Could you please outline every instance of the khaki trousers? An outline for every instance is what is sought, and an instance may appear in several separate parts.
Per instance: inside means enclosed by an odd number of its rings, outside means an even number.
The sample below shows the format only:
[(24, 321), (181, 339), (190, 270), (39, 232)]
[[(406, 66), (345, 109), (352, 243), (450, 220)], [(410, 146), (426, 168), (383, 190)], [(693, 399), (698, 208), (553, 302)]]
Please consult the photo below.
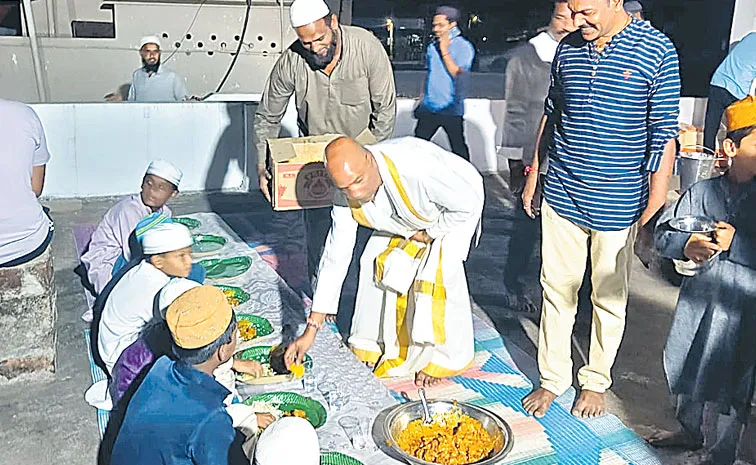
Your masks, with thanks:
[(577, 311), (578, 293), (586, 268), (587, 257), (590, 253), (592, 268), (591, 276), (593, 313), (588, 364), (578, 371), (578, 381), (581, 388), (597, 392), (605, 392), (611, 385), (611, 370), (624, 332), (629, 280), (637, 224), (620, 231), (597, 231), (579, 226), (559, 215), (544, 201), (542, 211), (542, 266), (540, 279), (543, 290), (543, 300), (538, 349), (538, 360), (541, 387), (559, 396), (572, 385), (571, 335)]

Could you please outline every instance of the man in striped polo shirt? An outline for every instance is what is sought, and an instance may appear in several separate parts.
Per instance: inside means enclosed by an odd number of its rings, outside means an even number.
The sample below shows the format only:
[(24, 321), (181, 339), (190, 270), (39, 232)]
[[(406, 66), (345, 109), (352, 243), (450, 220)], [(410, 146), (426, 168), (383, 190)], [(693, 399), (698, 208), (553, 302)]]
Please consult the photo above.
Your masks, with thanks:
[[(605, 412), (604, 393), (611, 385), (611, 369), (624, 332), (629, 276), (637, 227), (645, 225), (664, 204), (674, 158), (680, 88), (677, 53), (670, 40), (647, 23), (633, 18), (623, 10), (623, 0), (568, 0), (574, 24), (580, 30), (566, 37), (560, 44), (552, 66), (551, 84), (539, 133), (536, 153), (548, 154), (549, 160), (542, 210), (542, 272), (543, 302), (538, 349), (540, 387), (522, 400), (525, 411), (538, 417), (543, 416), (556, 396), (565, 392), (572, 385), (571, 334), (577, 309), (577, 295), (589, 256), (592, 265), (593, 315), (589, 361), (577, 374), (581, 392), (571, 412), (578, 417), (597, 417)], [(536, 185), (539, 161), (537, 156), (522, 197), (526, 212), (533, 217), (531, 205)], [(553, 139), (543, 137), (547, 125), (553, 128)]]

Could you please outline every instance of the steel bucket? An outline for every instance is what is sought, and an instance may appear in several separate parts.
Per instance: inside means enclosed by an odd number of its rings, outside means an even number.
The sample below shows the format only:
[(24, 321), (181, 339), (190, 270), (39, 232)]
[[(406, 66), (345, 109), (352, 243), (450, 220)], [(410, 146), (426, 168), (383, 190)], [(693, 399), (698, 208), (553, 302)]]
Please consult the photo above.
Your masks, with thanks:
[(714, 170), (716, 159), (715, 155), (702, 152), (683, 152), (679, 154), (678, 163), (678, 173), (680, 177), (681, 191), (684, 191), (697, 182), (714, 176)]

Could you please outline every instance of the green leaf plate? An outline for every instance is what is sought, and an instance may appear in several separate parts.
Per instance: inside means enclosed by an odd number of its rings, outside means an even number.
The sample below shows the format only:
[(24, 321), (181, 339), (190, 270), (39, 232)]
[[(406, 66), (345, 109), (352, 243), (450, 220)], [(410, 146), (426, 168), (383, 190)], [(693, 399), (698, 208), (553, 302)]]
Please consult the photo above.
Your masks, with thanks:
[(212, 235), (195, 234), (193, 237), (193, 243), (191, 251), (194, 254), (206, 254), (213, 253), (221, 249), (226, 243), (226, 239), (220, 236)]
[(246, 272), (250, 267), (252, 263), (252, 259), (247, 256), (236, 257), (223, 259), (208, 259), (197, 262), (206, 269), (206, 277), (209, 279), (227, 279), (239, 276)]
[[(273, 333), (273, 328), (271, 323), (266, 318), (250, 314), (244, 314), (240, 313), (236, 315), (237, 317), (237, 321), (244, 320), (249, 321), (256, 330), (257, 334), (256, 337), (262, 337), (267, 336)], [(267, 347), (267, 355), (270, 351), (270, 347)], [(251, 350), (259, 347), (254, 347), (246, 350)], [(267, 356), (265, 361), (267, 362)]]
[(324, 425), (327, 418), (327, 414), (325, 409), (321, 403), (313, 399), (290, 392), (271, 392), (253, 396), (243, 402), (249, 406), (252, 402), (261, 401), (271, 403), (284, 412), (290, 412), (294, 410), (301, 410), (305, 412), (308, 420), (316, 429)]
[[(256, 346), (245, 350), (237, 354), (237, 358), (244, 360), (254, 360), (260, 363), (269, 363), (269, 356), (273, 346)], [(305, 355), (305, 361), (312, 361), (311, 357), (309, 355)]]
[(241, 305), (247, 302), (250, 298), (249, 294), (240, 288), (235, 286), (230, 286), (219, 284), (214, 285), (225, 293), (228, 299), (230, 293), (230, 296), (238, 301), (237, 305)]
[(201, 222), (195, 219), (187, 217), (177, 217), (172, 219), (173, 222), (179, 223), (185, 226), (191, 230), (195, 229), (201, 226)]
[(363, 463), (354, 458), (338, 452), (321, 452), (320, 465), (363, 465)]

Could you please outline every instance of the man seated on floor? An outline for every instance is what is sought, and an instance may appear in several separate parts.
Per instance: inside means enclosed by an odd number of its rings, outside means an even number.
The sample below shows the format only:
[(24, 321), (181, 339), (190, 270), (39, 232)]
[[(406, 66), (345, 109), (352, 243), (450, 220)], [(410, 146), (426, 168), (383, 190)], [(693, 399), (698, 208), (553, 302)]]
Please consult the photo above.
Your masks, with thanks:
[(242, 450), (243, 436), (236, 434), (223, 402), (230, 392), (213, 378), (213, 372), (232, 357), (236, 346), (236, 321), (232, 308), (221, 290), (213, 286), (200, 286), (184, 292), (167, 308), (166, 319), (172, 342), (172, 349), (176, 362), (165, 356), (157, 360), (132, 398), (115, 442), (111, 459), (111, 465), (132, 464), (150, 465), (166, 463), (207, 464), (248, 464), (249, 460)]
[[(195, 281), (182, 278), (172, 278), (168, 284), (160, 291), (159, 300), (160, 318), (156, 318), (143, 328), (138, 339), (122, 352), (115, 365), (112, 374), (112, 381), (109, 388), (114, 406), (127, 392), (133, 392), (154, 361), (164, 355), (171, 357), (171, 341), (169, 329), (164, 318), (168, 307), (179, 297), (189, 290), (201, 286)], [(235, 384), (235, 372), (260, 376), (263, 370), (262, 366), (258, 361), (233, 358), (226, 363), (218, 367), (213, 374), (218, 381), (232, 393), (225, 400), (225, 405), (231, 405), (234, 399), (239, 397)], [(258, 415), (258, 423), (265, 420)]]
[[(226, 410), (224, 402), (230, 392), (211, 375), (232, 358), (236, 347), (236, 321), (232, 308), (221, 290), (213, 286), (201, 286), (190, 289), (179, 296), (168, 308), (165, 315), (171, 338), (174, 361), (165, 356), (158, 359), (132, 397), (114, 446), (110, 464), (114, 465), (138, 463), (143, 464), (181, 463), (204, 464), (249, 464), (255, 446), (259, 447), (264, 465), (291, 463), (314, 465), (319, 464), (319, 449), (314, 431), (307, 421), (300, 419), (281, 419), (282, 423), (257, 438), (258, 427), (268, 427), (273, 419), (268, 415), (265, 423), (260, 423), (257, 415), (248, 415), (249, 407), (235, 403)], [(292, 462), (269, 459), (273, 445), (279, 448), (277, 456), (286, 455), (280, 448), (281, 444), (296, 444), (300, 455), (303, 450), (310, 451), (305, 459)], [(236, 421), (240, 423), (240, 434), (235, 433), (233, 425)], [(293, 425), (290, 420), (298, 420)]]
[(92, 285), (96, 294), (100, 294), (114, 275), (131, 258), (130, 238), (140, 221), (149, 215), (156, 213), (155, 220), (163, 219), (159, 216), (170, 217), (172, 212), (165, 204), (178, 195), (178, 189), (183, 173), (171, 163), (161, 160), (154, 160), (148, 167), (142, 181), (141, 192), (124, 198), (109, 209), (93, 233), (87, 252), (81, 258), (89, 281)]
[(145, 259), (120, 277), (106, 296), (98, 326), (97, 345), (98, 353), (109, 374), (112, 374), (113, 367), (123, 351), (137, 339), (144, 325), (154, 318), (154, 300), (159, 291), (169, 282), (171, 277), (188, 277), (192, 266), (191, 247), (193, 243), (192, 235), (185, 226), (175, 223), (157, 225), (145, 233), (142, 246)]

